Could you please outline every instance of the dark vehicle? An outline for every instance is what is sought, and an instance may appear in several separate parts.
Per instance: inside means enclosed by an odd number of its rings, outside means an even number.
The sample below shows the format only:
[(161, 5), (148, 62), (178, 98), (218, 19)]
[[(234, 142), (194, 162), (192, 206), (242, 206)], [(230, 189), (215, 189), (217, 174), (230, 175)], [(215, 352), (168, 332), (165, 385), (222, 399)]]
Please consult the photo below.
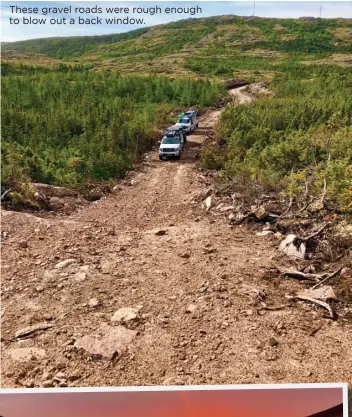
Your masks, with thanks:
[(174, 125), (167, 129), (164, 135), (169, 134), (174, 135), (178, 135), (180, 138), (181, 143), (185, 143), (187, 139), (185, 130), (182, 126)]

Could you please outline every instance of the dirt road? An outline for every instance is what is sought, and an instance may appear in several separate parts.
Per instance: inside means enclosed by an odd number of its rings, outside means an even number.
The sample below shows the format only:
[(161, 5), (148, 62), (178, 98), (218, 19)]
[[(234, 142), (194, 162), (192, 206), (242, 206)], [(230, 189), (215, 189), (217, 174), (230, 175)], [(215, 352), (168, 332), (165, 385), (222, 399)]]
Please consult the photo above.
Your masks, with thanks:
[(243, 105), (241, 104), (246, 104), (251, 103), (254, 99), (252, 96), (246, 93), (247, 86), (243, 86), (243, 87), (236, 88), (229, 91), (229, 94), (234, 97), (238, 104)]
[[(193, 193), (199, 188), (194, 153), (200, 145), (203, 135), (219, 116), (217, 111), (204, 116), (197, 134), (190, 136), (185, 155), (180, 161), (160, 162), (156, 153), (151, 154), (150, 163), (135, 176), (130, 186), (122, 186), (112, 195), (94, 203), (69, 217), (46, 219), (20, 213), (3, 212), (3, 230), (6, 235), (3, 243), (2, 286), (2, 387), (209, 384), (256, 383), (329, 382), (352, 381), (350, 368), (352, 349), (351, 332), (342, 321), (333, 322), (323, 317), (323, 312), (303, 303), (287, 307), (284, 295), (298, 287), (297, 282), (270, 278), (270, 259), (277, 254), (274, 243), (256, 236), (245, 228), (231, 228), (224, 220), (211, 218), (199, 203), (192, 202)], [(265, 296), (265, 304), (275, 309), (266, 309), (259, 298)]]

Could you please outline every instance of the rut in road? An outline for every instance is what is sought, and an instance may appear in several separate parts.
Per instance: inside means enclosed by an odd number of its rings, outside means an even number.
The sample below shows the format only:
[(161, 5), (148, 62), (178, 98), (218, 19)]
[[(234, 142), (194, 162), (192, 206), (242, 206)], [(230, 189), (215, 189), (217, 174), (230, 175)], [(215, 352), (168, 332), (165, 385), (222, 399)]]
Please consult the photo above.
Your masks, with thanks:
[[(201, 120), (199, 131), (189, 137), (186, 151), (180, 161), (159, 161), (156, 154), (151, 154), (150, 164), (135, 175), (133, 186), (122, 186), (115, 194), (94, 203), (81, 211), (63, 219), (43, 218), (10, 212), (4, 214), (8, 239), (3, 243), (2, 330), (2, 385), (7, 387), (206, 384), (300, 382), (348, 381), (351, 341), (345, 329), (324, 319), (320, 311), (312, 312), (312, 308), (285, 306), (284, 294), (299, 287), (294, 281), (270, 280), (271, 258), (276, 255), (275, 247), (243, 227), (231, 228), (224, 220), (211, 218), (198, 203), (192, 203), (192, 195), (198, 188), (194, 151), (198, 149), (205, 133), (219, 116), (219, 112), (211, 112)], [(115, 312), (126, 307), (131, 319), (120, 326), (111, 320)], [(107, 359), (88, 354), (86, 350), (75, 347), (77, 343), (109, 354)], [(271, 311), (264, 308), (259, 297), (266, 293), (265, 304), (280, 307)], [(37, 330), (37, 323), (51, 324), (49, 328)], [(28, 242), (28, 248), (19, 248), (19, 241)], [(16, 337), (16, 332), (27, 335)]]

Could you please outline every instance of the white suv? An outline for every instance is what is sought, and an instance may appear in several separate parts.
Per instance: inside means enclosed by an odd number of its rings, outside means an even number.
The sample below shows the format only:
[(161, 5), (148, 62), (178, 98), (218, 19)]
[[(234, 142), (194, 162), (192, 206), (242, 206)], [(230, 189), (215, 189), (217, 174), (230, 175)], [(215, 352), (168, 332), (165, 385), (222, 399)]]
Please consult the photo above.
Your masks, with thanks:
[(176, 126), (182, 126), (185, 130), (188, 134), (189, 133), (193, 131), (198, 127), (197, 112), (195, 111), (188, 111), (182, 115), (183, 116), (179, 118), (177, 123)]
[(180, 159), (181, 153), (183, 150), (183, 146), (180, 140), (180, 137), (176, 135), (167, 135), (162, 138), (159, 149), (159, 159), (161, 160), (165, 158), (166, 160), (170, 157), (174, 157), (178, 159)]

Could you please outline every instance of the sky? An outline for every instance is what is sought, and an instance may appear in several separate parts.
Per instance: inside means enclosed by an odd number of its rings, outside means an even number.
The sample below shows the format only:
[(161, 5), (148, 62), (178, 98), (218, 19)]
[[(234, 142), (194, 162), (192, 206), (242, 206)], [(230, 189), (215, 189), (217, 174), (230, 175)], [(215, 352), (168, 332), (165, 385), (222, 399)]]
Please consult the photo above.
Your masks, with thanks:
[(130, 417), (253, 417), (304, 417), (326, 409), (342, 403), (342, 388), (302, 388), (298, 389), (270, 389), (212, 390), (177, 391), (115, 392), (72, 393), (54, 393), (0, 394), (0, 416), (5, 417)]
[[(91, 2), (73, 1), (69, 2), (65, 0), (56, 2), (38, 1), (21, 1), (17, 2), (1, 1), (1, 42), (10, 42), (29, 39), (63, 36), (76, 36), (99, 35), (124, 32), (138, 28), (151, 26), (187, 18), (205, 17), (231, 14), (245, 16), (252, 16), (254, 3), (250, 1), (207, 1), (175, 2), (163, 1), (147, 2), (143, 1), (135, 2), (125, 0), (120, 2), (111, 1)], [(279, 1), (275, 2), (261, 1), (255, 1), (255, 15), (262, 17), (271, 17), (294, 18), (310, 16), (319, 17), (321, 5), (322, 6), (321, 15), (324, 19), (337, 17), (352, 18), (352, 1)], [(143, 24), (107, 24), (104, 20), (106, 16), (105, 7), (127, 7), (131, 10), (135, 7), (151, 8), (157, 5), (162, 8), (162, 12), (153, 15), (127, 14), (131, 18), (145, 18)], [(40, 12), (42, 7), (92, 7), (96, 5), (103, 8), (103, 14), (84, 15), (86, 18), (101, 17), (103, 22), (93, 25), (77, 24), (78, 13), (73, 12), (66, 14), (59, 13), (42, 16)], [(197, 6), (201, 7), (202, 12), (195, 15), (189, 13), (168, 14), (164, 12), (165, 7), (183, 7), (187, 9)], [(15, 5), (21, 7), (38, 7), (40, 14), (13, 13), (9, 7)], [(22, 17), (46, 18), (46, 23), (42, 25), (22, 24)], [(66, 24), (50, 24), (50, 18), (61, 19), (66, 16)], [(20, 18), (19, 24), (10, 24), (9, 18)], [(75, 18), (75, 24), (67, 24), (69, 17)], [(123, 18), (127, 15), (115, 15)], [(108, 18), (114, 16), (110, 14)]]

